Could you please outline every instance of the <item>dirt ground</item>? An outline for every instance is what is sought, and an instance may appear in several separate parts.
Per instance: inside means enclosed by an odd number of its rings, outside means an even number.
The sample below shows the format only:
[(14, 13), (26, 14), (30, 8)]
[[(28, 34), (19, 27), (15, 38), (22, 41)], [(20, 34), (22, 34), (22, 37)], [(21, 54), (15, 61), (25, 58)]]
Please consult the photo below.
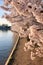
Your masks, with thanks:
[(18, 43), (17, 47), (14, 53), (13, 54), (12, 59), (11, 59), (9, 64), (7, 65), (43, 65), (43, 58), (36, 58), (36, 59), (32, 61), (30, 58), (30, 51), (25, 52), (24, 50), (24, 46), (27, 41), (27, 39), (25, 38), (21, 39), (20, 39)]

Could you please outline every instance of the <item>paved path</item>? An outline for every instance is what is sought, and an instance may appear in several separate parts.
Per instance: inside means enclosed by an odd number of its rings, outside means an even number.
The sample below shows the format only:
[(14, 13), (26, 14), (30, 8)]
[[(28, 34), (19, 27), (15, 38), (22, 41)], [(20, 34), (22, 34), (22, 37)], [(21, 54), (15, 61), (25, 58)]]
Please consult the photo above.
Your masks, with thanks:
[(10, 63), (8, 64), (11, 65), (43, 65), (43, 58), (39, 59), (38, 57), (36, 60), (32, 61), (30, 58), (30, 52), (29, 51), (25, 52), (24, 53), (24, 48), (23, 50), (25, 43), (26, 41), (27, 43), (27, 39), (23, 38), (25, 39), (20, 39), (18, 43), (17, 48), (14, 53)]

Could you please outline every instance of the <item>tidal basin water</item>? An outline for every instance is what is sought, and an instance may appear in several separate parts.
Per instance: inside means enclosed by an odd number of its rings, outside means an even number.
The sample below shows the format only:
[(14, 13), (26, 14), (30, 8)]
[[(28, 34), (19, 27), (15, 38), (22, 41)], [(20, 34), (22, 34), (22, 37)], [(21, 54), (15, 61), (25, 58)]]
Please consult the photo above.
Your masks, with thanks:
[(4, 65), (12, 49), (15, 43), (17, 35), (13, 32), (9, 31), (0, 31), (0, 65)]

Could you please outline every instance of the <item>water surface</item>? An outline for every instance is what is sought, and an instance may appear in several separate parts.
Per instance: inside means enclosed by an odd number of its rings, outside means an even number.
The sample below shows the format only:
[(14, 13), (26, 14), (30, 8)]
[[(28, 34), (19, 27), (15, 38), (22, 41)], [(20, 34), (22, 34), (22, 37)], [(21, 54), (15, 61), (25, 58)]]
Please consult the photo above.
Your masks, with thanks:
[(15, 43), (16, 37), (17, 37), (14, 32), (8, 31), (0, 31), (0, 65), (4, 65), (12, 49)]

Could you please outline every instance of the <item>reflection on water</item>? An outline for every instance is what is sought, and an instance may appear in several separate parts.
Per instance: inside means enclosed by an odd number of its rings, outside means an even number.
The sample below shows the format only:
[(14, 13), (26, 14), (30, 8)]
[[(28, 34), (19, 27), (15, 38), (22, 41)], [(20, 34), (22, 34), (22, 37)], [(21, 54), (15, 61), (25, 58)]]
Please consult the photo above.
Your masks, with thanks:
[(0, 31), (0, 65), (4, 65), (5, 62), (9, 54), (9, 53), (11, 50), (13, 46), (15, 39), (14, 33), (10, 31)]

